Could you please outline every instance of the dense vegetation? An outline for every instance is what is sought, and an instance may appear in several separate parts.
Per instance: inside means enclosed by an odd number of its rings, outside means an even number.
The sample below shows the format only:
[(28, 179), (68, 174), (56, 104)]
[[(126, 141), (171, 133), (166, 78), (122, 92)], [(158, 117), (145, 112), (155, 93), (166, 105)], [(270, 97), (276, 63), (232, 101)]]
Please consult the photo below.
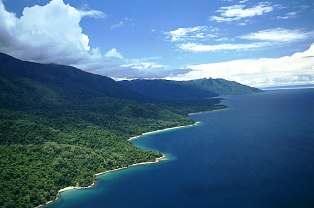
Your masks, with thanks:
[(211, 78), (207, 79), (201, 79), (186, 81), (182, 81), (181, 83), (185, 85), (194, 87), (199, 89), (204, 90), (207, 92), (211, 92), (215, 93), (219, 95), (236, 95), (240, 94), (257, 93), (262, 92), (262, 90), (252, 87), (241, 84), (234, 81), (230, 81), (223, 79), (214, 79)]
[(89, 186), (95, 178), (95, 173), (121, 167), (126, 167), (134, 163), (149, 161), (154, 161), (161, 153), (140, 149), (132, 145), (127, 139), (148, 131), (195, 123), (186, 117), (187, 113), (214, 109), (224, 107), (219, 104), (219, 99), (167, 102), (156, 104), (148, 102), (150, 98), (144, 98), (108, 78), (90, 74), (74, 68), (66, 66), (37, 64), (18, 60), (0, 53), (0, 171), (0, 207), (33, 207), (54, 199), (59, 189), (69, 186)]
[(232, 81), (221, 79), (210, 79), (201, 79), (186, 81), (155, 80), (139, 80), (121, 81), (120, 83), (131, 90), (139, 94), (149, 97), (153, 98), (157, 102), (162, 102), (170, 100), (173, 101), (183, 100), (200, 99), (205, 99), (210, 97), (214, 97), (220, 95), (229, 95), (242, 94), (262, 92), (259, 89), (251, 87)]
[(0, 207), (30, 207), (41, 204), (54, 198), (59, 189), (69, 186), (86, 186), (92, 183), (95, 173), (115, 168), (127, 166), (131, 164), (146, 161), (153, 161), (162, 154), (135, 148), (126, 138), (147, 131), (182, 124), (189, 124), (189, 120), (182, 118), (167, 120), (158, 120), (146, 118), (137, 118), (120, 116), (109, 116), (105, 114), (76, 110), (46, 111), (14, 112), (2, 109), (0, 117), (1, 139), (0, 162), (1, 166)]
[(204, 99), (210, 97), (218, 96), (218, 94), (198, 88), (198, 87), (181, 84), (184, 82), (171, 81), (169, 80), (141, 80), (140, 79), (136, 80), (120, 81), (121, 84), (135, 92), (153, 99), (157, 102), (163, 102), (171, 100), (172, 101), (183, 100), (200, 99)]

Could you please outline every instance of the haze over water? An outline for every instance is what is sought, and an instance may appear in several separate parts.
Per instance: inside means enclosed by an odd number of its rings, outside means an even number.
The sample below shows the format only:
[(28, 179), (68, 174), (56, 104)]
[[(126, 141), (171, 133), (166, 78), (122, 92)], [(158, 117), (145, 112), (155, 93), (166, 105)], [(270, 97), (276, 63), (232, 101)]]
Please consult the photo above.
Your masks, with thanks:
[(168, 208), (239, 207), (243, 208), (248, 207), (314, 207), (314, 89), (302, 89), (298, 90), (282, 90), (256, 94), (226, 97), (223, 103), (230, 107), (226, 110), (194, 115), (191, 118), (202, 123), (197, 126), (150, 135), (134, 141), (136, 145), (160, 151), (167, 154), (169, 159), (158, 164), (135, 167), (98, 177), (96, 186), (90, 189), (70, 191), (62, 193), (61, 198), (49, 207), (59, 208), (80, 207), (124, 208), (128, 207), (147, 208), (161, 207)]

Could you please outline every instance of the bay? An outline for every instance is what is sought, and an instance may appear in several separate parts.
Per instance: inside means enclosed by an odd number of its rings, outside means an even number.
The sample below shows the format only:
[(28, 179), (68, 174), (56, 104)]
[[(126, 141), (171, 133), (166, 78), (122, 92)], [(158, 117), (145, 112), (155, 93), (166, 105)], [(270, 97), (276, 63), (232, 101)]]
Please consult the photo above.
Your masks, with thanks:
[(238, 207), (314, 207), (314, 89), (302, 89), (298, 90), (287, 90), (269, 91), (264, 93), (225, 97), (223, 102), (230, 108), (220, 111), (191, 115), (192, 119), (201, 123), (197, 126), (178, 129), (149, 135), (133, 141), (134, 145), (163, 152), (167, 155), (167, 159), (157, 164), (152, 165), (138, 166), (114, 172), (98, 177), (96, 185), (92, 188), (88, 189), (63, 192), (58, 200), (47, 207), (59, 208), (80, 207), (124, 208), (161, 207), (167, 208)]

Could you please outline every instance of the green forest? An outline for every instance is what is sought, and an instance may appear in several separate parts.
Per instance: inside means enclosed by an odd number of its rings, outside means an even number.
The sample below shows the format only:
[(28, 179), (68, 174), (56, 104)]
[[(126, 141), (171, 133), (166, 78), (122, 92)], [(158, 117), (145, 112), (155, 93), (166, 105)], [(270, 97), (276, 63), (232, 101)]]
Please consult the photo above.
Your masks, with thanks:
[[(59, 189), (69, 186), (89, 186), (95, 178), (94, 174), (108, 170), (127, 166), (139, 162), (152, 161), (161, 156), (161, 153), (139, 149), (126, 140), (131, 137), (148, 131), (183, 125), (193, 124), (191, 120), (187, 119), (185, 114), (171, 112), (172, 106), (164, 106), (152, 104), (142, 104), (117, 100), (111, 104), (116, 107), (110, 113), (98, 111), (89, 111), (83, 108), (73, 109), (48, 109), (50, 108), (20, 110), (0, 109), (0, 136), (1, 140), (0, 151), (1, 182), (0, 189), (0, 207), (34, 207), (54, 199)], [(186, 111), (182, 107), (180, 111)], [(208, 109), (212, 108), (209, 104)], [(214, 106), (218, 108), (222, 106)]]
[(145, 132), (183, 125), (193, 124), (195, 122), (187, 118), (187, 113), (223, 108), (219, 99), (210, 99), (155, 103), (125, 88), (109, 78), (87, 73), (73, 67), (54, 65), (37, 64), (18, 60), (4, 54), (0, 54), (0, 173), (0, 207), (34, 207), (54, 199), (60, 189), (70, 186), (78, 186), (85, 187), (91, 185), (95, 179), (95, 173), (128, 166), (135, 163), (153, 161), (163, 155), (160, 153), (141, 149), (134, 146), (128, 139), (133, 136), (139, 135)]

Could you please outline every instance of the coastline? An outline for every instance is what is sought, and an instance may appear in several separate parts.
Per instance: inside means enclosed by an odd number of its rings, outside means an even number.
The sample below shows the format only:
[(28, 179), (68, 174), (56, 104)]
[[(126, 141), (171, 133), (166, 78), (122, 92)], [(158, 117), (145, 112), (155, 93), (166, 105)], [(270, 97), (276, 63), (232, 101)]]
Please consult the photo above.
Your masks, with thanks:
[(194, 113), (189, 113), (188, 116), (201, 114), (213, 112), (220, 111), (228, 109), (228, 107), (226, 107), (224, 108), (211, 110), (207, 111), (203, 111)]
[(60, 189), (57, 194), (54, 200), (49, 201), (44, 204), (35, 207), (33, 208), (38, 208), (43, 207), (52, 203), (59, 199), (61, 193), (67, 191), (72, 190), (76, 190), (92, 188), (96, 183), (97, 178), (96, 177), (99, 176), (112, 172), (121, 170), (136, 166), (143, 165), (148, 165), (155, 164), (161, 161), (166, 159), (166, 157), (164, 154), (160, 157), (155, 159), (155, 161), (151, 161), (145, 162), (135, 163), (128, 166), (123, 167), (110, 170), (109, 170), (103, 172), (97, 173), (95, 175), (95, 179), (92, 184), (86, 187), (75, 186), (71, 186)]
[[(96, 184), (97, 176), (100, 176), (105, 174), (108, 173), (125, 169), (131, 167), (142, 165), (149, 165), (158, 163), (161, 161), (166, 159), (166, 155), (162, 154), (162, 156), (158, 158), (155, 159), (155, 161), (151, 161), (145, 162), (135, 163), (128, 166), (123, 167), (105, 171), (103, 172), (97, 173), (95, 174), (95, 178), (92, 184), (86, 187), (75, 186), (71, 186), (60, 189), (57, 194), (54, 200), (49, 201), (44, 204), (34, 207), (34, 208), (38, 208), (43, 207), (52, 203), (58, 200), (60, 196), (61, 193), (66, 191), (73, 190), (87, 189), (92, 187)], [(198, 125), (201, 122), (195, 122), (194, 124), (183, 126), (179, 126), (152, 131), (143, 133), (140, 135), (129, 138), (128, 141), (129, 141), (140, 138), (147, 135), (161, 132), (175, 129), (184, 128)]]
[(151, 134), (160, 133), (160, 132), (172, 130), (177, 129), (189, 127), (195, 126), (200, 124), (200, 122), (196, 122), (193, 124), (183, 126), (179, 126), (168, 128), (163, 129), (159, 130), (152, 131), (143, 133), (140, 135), (129, 138), (128, 141), (133, 141), (131, 140), (137, 139), (141, 137), (146, 136)]

